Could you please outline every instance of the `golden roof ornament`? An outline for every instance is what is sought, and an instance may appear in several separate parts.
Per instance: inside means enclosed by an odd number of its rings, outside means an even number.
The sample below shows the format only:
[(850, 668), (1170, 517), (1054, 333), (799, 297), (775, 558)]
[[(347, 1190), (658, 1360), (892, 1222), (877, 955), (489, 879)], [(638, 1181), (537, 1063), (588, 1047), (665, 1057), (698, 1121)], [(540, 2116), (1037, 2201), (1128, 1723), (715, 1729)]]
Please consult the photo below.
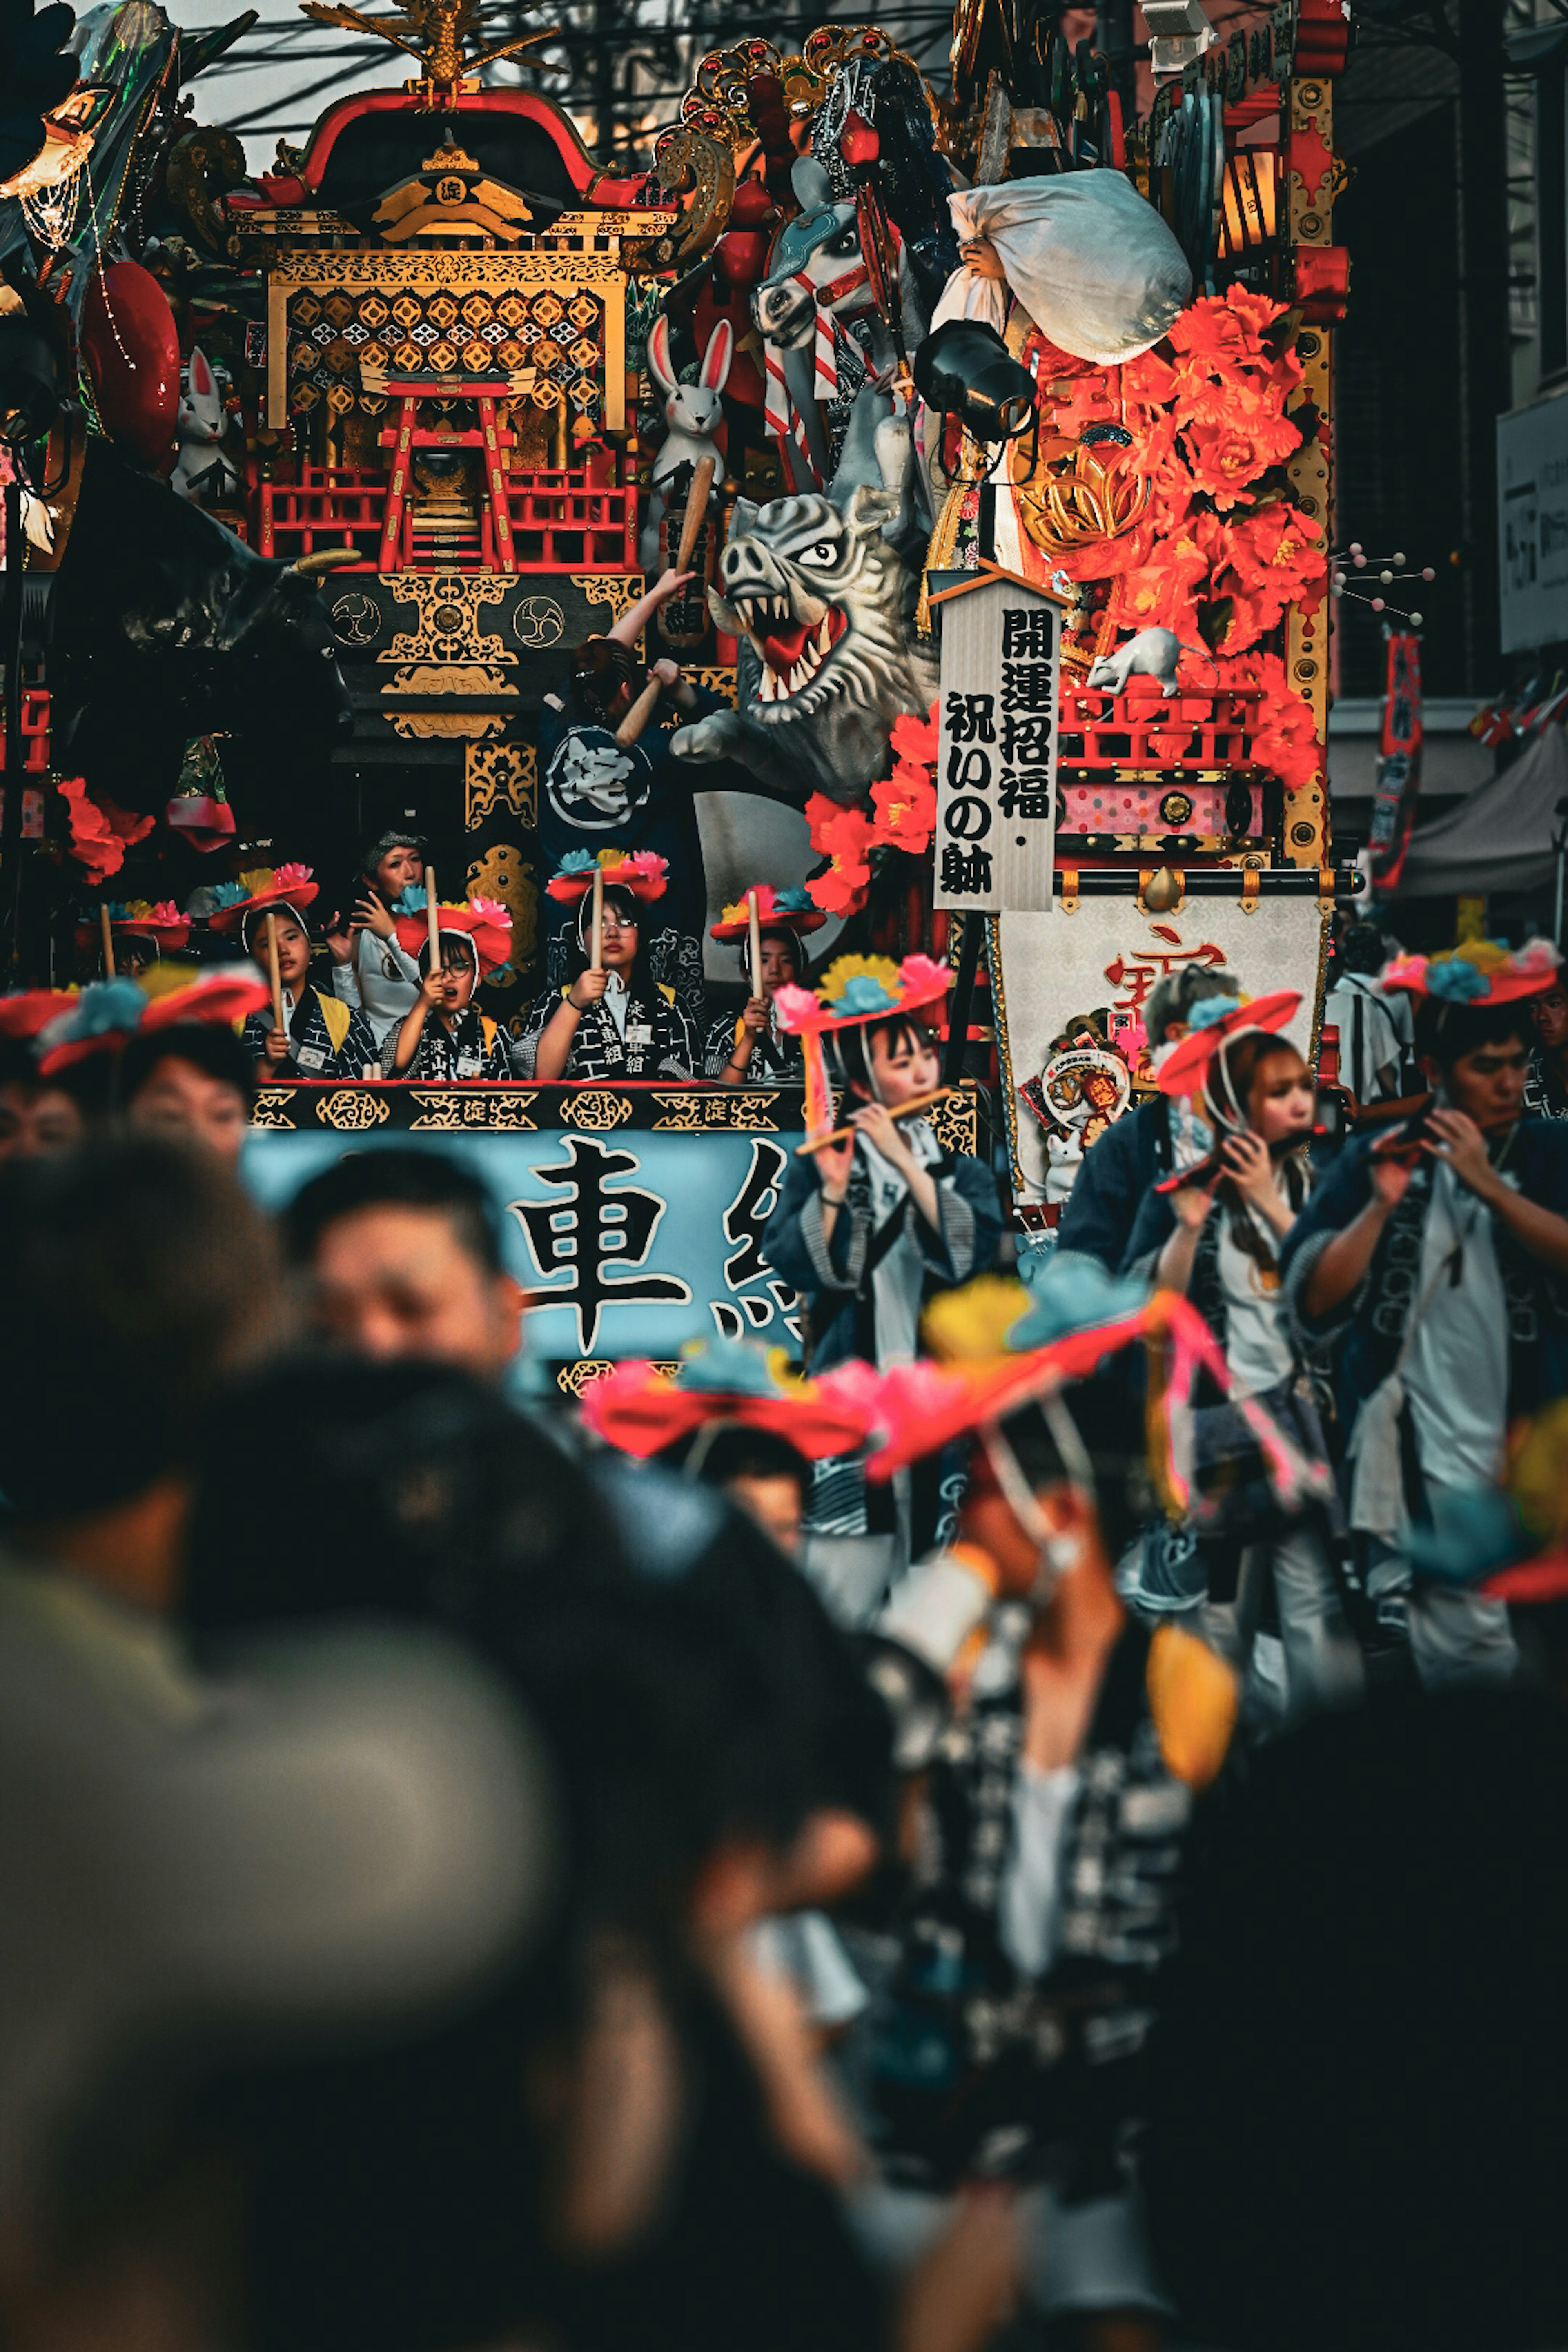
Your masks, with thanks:
[[(301, 0), (302, 12), (316, 20), (384, 39), (417, 58), (423, 69), (419, 80), (407, 86), (424, 93), (454, 87), (485, 64), (559, 37), (560, 26), (489, 44), (466, 54), (466, 45), (480, 14), (479, 0), (408, 0), (394, 14), (373, 18), (341, 0)], [(538, 0), (521, 0), (524, 6), (538, 5)], [(543, 59), (530, 59), (529, 63), (544, 66)], [(552, 65), (546, 69), (565, 70)]]

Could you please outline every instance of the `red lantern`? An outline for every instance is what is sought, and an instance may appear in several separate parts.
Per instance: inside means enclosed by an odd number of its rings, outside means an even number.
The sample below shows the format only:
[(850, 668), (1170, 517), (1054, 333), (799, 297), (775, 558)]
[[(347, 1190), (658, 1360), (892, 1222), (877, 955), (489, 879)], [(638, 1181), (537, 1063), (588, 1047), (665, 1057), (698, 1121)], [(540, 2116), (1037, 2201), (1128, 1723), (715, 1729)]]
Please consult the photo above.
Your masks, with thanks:
[(174, 429), (181, 392), (181, 365), (177, 329), (166, 295), (158, 279), (135, 261), (120, 261), (103, 268), (89, 285), (83, 306), (79, 338), (100, 419), (111, 440), (127, 455), (157, 470), (167, 471), (174, 461)]

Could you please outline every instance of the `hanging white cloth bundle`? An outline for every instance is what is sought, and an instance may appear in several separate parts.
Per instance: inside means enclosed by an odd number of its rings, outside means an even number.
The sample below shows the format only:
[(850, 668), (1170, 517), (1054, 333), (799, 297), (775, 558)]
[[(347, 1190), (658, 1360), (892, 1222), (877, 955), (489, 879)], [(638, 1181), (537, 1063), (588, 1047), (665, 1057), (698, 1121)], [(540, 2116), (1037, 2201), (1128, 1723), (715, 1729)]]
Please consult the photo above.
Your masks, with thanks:
[(955, 191), (947, 199), (961, 243), (984, 238), (995, 247), (1006, 272), (1006, 286), (965, 267), (950, 278), (933, 314), (932, 327), (956, 317), (979, 319), (1003, 331), (1009, 289), (1048, 339), (1065, 352), (1100, 366), (1116, 365), (1149, 349), (1166, 333), (1192, 295), (1192, 277), (1185, 257), (1166, 222), (1119, 171), (1099, 170)]

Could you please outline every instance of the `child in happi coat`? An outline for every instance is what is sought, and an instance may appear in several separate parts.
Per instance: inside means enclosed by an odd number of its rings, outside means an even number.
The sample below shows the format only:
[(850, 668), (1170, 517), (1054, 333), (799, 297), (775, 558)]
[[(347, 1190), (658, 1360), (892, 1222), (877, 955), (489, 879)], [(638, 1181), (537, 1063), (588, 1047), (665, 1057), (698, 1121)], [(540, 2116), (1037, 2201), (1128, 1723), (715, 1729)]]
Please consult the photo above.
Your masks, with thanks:
[[(1223, 1351), (1236, 1394), (1258, 1399), (1309, 1457), (1326, 1465), (1327, 1447), (1314, 1394), (1311, 1365), (1297, 1343), (1281, 1288), (1280, 1258), (1285, 1241), (1313, 1187), (1308, 1150), (1317, 1104), (1312, 1076), (1298, 1049), (1279, 1033), (1300, 1008), (1298, 992), (1280, 991), (1235, 1003), (1215, 996), (1195, 1006), (1192, 1031), (1161, 1068), (1160, 1088), (1173, 1097), (1196, 1091), (1204, 1118), (1219, 1141), (1209, 1161), (1146, 1192), (1127, 1253), (1127, 1267), (1189, 1297)], [(1348, 1620), (1332, 1561), (1343, 1518), (1333, 1502), (1287, 1509), (1262, 1489), (1255, 1444), (1229, 1402), (1199, 1405), (1194, 1417), (1197, 1470), (1219, 1504), (1208, 1527), (1189, 1528), (1198, 1611), (1205, 1629), (1245, 1666), (1271, 1584), (1285, 1658), (1286, 1706), (1291, 1715), (1359, 1696), (1363, 1680), (1360, 1649)]]
[(403, 918), (403, 930), (425, 929), (426, 935), (416, 960), (421, 981), (418, 999), (384, 1047), (384, 1065), (387, 1076), (441, 1083), (463, 1080), (506, 1080), (513, 1075), (509, 1043), (498, 1024), (471, 1003), (481, 977), (505, 961), (510, 940), (510, 915), (494, 902), (475, 901), (462, 908), (444, 906), (437, 908), (439, 964), (431, 969), (426, 917)]
[(362, 860), (361, 890), (350, 918), (325, 933), (333, 961), (332, 992), (345, 1003), (362, 1008), (381, 1048), (416, 1003), (419, 993), (419, 966), (397, 932), (398, 917), (423, 912), (426, 844), (421, 835), (393, 829), (367, 848)]
[(723, 910), (721, 920), (710, 928), (713, 940), (740, 948), (742, 974), (748, 985), (748, 999), (739, 1017), (723, 1015), (710, 1027), (704, 1049), (704, 1075), (723, 1084), (801, 1084), (804, 1076), (800, 1037), (780, 1028), (774, 1004), (779, 986), (806, 986), (810, 973), (801, 935), (823, 927), (826, 916), (815, 908), (805, 889), (775, 891), (764, 884), (756, 887), (761, 961), (760, 992), (750, 969), (750, 918), (747, 894)]
[(593, 857), (580, 852), (547, 886), (552, 898), (578, 902), (574, 972), (563, 987), (546, 990), (529, 1015), (519, 1048), (523, 1073), (541, 1079), (693, 1078), (698, 1069), (698, 1046), (689, 1019), (672, 985), (654, 981), (645, 941), (647, 907), (665, 892), (664, 861), (647, 853), (606, 866), (602, 894), (599, 966), (595, 970), (592, 952)]
[(317, 989), (309, 979), (311, 946), (304, 908), (315, 899), (319, 889), (308, 866), (287, 865), (243, 876), (239, 886), (220, 886), (226, 899), (208, 918), (215, 931), (237, 931), (264, 973), (268, 968), (267, 915), (274, 915), (284, 1024), (279, 1030), (270, 1007), (247, 1016), (242, 1034), (261, 1065), (258, 1076), (356, 1080), (381, 1076), (380, 1053), (364, 1012)]

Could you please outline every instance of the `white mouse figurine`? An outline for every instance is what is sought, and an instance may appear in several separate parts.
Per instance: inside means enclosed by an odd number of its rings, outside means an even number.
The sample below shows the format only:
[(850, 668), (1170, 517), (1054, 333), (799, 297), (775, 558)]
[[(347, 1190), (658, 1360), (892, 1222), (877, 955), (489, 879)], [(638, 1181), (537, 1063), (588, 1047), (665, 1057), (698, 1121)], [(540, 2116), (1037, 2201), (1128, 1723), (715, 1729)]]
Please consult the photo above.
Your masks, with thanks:
[(729, 377), (733, 353), (733, 331), (728, 321), (719, 321), (706, 345), (698, 384), (684, 384), (677, 381), (671, 362), (669, 321), (662, 313), (650, 329), (646, 350), (649, 373), (664, 395), (668, 432), (654, 459), (651, 494), (638, 553), (645, 571), (653, 571), (658, 559), (658, 527), (666, 508), (668, 484), (680, 467), (710, 457), (715, 462), (710, 500), (723, 477), (723, 460), (714, 436), (724, 420), (721, 394)]
[(1171, 630), (1159, 626), (1145, 628), (1111, 653), (1099, 657), (1087, 675), (1087, 688), (1122, 695), (1131, 675), (1150, 676), (1160, 682), (1163, 698), (1171, 698), (1178, 692), (1178, 669), (1181, 652), (1187, 651), (1215, 667), (1212, 656), (1202, 647), (1185, 646)]
[(172, 478), (173, 488), (188, 499), (222, 498), (238, 488), (238, 478), (219, 450), (226, 422), (216, 376), (201, 348), (194, 346), (184, 373), (184, 383), (176, 419), (178, 455)]

